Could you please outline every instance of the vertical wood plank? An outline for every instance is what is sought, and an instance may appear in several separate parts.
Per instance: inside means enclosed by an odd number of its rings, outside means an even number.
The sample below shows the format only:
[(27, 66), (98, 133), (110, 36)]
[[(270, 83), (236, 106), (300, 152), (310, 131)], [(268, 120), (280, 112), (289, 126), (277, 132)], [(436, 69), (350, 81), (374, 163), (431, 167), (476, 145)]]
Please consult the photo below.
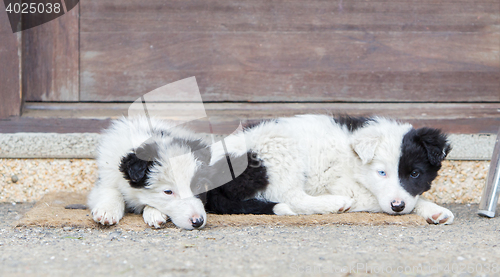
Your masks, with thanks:
[(19, 35), (12, 32), (7, 14), (3, 8), (3, 4), (0, 10), (0, 119), (6, 118), (12, 116), (20, 116), (22, 102), (21, 97), (20, 77), (19, 70), (20, 65), (19, 48)]
[(34, 28), (23, 31), (23, 56), (22, 60), (23, 66), (23, 91), (27, 101), (79, 101), (79, 4), (76, 7), (64, 15), (54, 20)]

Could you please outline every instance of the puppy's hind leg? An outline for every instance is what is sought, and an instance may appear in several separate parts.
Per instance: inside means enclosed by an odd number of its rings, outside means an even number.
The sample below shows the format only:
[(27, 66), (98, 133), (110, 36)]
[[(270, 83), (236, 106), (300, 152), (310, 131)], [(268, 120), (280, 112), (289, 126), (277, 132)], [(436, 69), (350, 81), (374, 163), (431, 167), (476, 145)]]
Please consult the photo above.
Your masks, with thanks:
[(93, 188), (88, 197), (88, 205), (91, 210), (92, 215), (94, 221), (100, 223), (104, 225), (111, 225), (116, 224), (120, 221), (124, 214), (125, 210), (125, 205), (123, 197), (121, 193), (117, 189), (106, 187), (98, 184)]
[(277, 203), (273, 208), (273, 210), (274, 214), (279, 215), (297, 215), (296, 213), (292, 211), (290, 207), (285, 203)]
[(353, 200), (349, 197), (337, 195), (327, 195), (311, 196), (300, 190), (295, 190), (293, 191), (288, 191), (283, 199), (286, 204), (288, 204), (292, 211), (298, 214), (323, 214), (344, 212), (348, 211), (353, 203)]

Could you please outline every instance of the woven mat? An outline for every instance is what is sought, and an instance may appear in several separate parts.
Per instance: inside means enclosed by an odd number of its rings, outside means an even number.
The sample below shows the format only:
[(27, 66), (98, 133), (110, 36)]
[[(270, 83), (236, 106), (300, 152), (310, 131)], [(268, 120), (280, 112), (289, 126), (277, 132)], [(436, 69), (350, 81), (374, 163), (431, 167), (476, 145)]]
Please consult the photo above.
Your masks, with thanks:
[[(221, 215), (209, 214), (206, 229), (216, 228), (231, 227), (264, 226), (310, 226), (340, 224), (349, 225), (391, 225), (412, 226), (427, 225), (427, 223), (422, 217), (412, 214), (408, 215), (394, 216), (381, 213), (351, 213), (320, 215), (281, 216), (271, 215)], [(120, 228), (124, 230), (131, 230), (138, 231), (150, 228), (143, 220), (141, 215), (130, 214), (126, 214), (122, 220), (116, 226), (104, 227), (98, 224), (93, 221), (89, 210), (75, 209), (66, 209), (66, 205), (85, 204), (87, 195), (86, 193), (55, 192), (47, 194), (39, 201), (20, 220), (15, 223), (15, 227), (53, 227), (57, 228), (66, 227), (109, 229)], [(176, 228), (171, 222), (166, 224), (166, 228)]]

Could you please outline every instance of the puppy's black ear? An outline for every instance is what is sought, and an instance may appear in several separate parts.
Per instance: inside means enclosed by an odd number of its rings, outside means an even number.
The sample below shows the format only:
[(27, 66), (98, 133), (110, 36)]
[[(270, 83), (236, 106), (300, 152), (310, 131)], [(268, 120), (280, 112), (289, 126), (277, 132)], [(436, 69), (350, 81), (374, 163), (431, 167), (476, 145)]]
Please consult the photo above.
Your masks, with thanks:
[(149, 173), (149, 169), (152, 165), (154, 163), (151, 161), (144, 160), (140, 158), (134, 153), (129, 153), (128, 155), (122, 158), (119, 169), (123, 174), (124, 178), (128, 180), (130, 185), (135, 188), (141, 188), (146, 186), (147, 176), (148, 171)]
[(440, 166), (442, 162), (451, 150), (451, 146), (448, 141), (446, 135), (442, 133), (439, 129), (427, 128), (421, 128), (416, 130), (417, 132), (417, 137), (427, 152), (429, 162), (434, 166)]

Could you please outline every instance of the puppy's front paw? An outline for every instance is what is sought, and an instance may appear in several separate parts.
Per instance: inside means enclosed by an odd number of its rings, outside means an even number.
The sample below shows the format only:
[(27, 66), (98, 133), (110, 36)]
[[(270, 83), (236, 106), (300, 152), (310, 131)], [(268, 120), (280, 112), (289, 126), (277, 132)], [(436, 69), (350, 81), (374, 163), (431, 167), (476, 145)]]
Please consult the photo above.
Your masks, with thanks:
[(155, 208), (146, 205), (143, 211), (143, 216), (145, 223), (146, 223), (150, 226), (156, 228), (162, 228), (166, 222), (167, 220), (167, 216)]
[(450, 224), (454, 221), (454, 216), (452, 212), (448, 209), (434, 204), (435, 205), (430, 205), (423, 208), (419, 210), (418, 214), (425, 218), (428, 223), (431, 224)]
[(92, 210), (92, 212), (93, 220), (98, 223), (102, 224), (103, 225), (112, 225), (116, 224), (120, 221), (124, 214), (124, 210), (119, 207), (97, 207)]

